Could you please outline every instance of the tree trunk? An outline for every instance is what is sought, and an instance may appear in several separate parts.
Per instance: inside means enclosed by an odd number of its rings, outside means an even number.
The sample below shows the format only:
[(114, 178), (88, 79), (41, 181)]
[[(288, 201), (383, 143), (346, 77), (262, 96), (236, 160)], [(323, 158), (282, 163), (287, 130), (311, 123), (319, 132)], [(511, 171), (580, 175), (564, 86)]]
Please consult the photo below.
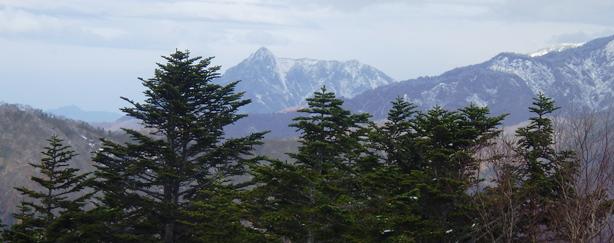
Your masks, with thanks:
[(313, 230), (308, 230), (307, 243), (313, 243), (315, 242), (314, 235), (312, 231)]
[(175, 224), (174, 220), (170, 220), (172, 221), (166, 223), (165, 226), (164, 231), (164, 242), (167, 243), (173, 243), (174, 241), (174, 232)]
[(175, 234), (176, 219), (177, 215), (176, 214), (177, 210), (178, 198), (178, 183), (173, 182), (164, 187), (165, 197), (165, 201), (167, 205), (171, 204), (171, 208), (167, 209), (168, 210), (167, 214), (168, 216), (164, 225), (164, 232), (163, 241), (166, 243), (175, 243), (175, 237), (174, 232)]

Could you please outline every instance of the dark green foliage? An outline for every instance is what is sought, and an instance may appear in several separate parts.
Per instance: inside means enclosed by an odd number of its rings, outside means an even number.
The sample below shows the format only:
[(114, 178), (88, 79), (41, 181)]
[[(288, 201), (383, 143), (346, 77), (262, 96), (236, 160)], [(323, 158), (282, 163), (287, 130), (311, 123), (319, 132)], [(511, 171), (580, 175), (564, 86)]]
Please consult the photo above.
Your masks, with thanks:
[(213, 185), (205, 190), (201, 190), (190, 203), (186, 211), (184, 212), (187, 216), (185, 222), (181, 222), (188, 227), (189, 236), (185, 237), (181, 242), (238, 242), (236, 243), (244, 242), (248, 243), (266, 242), (266, 239), (262, 232), (250, 226), (250, 223), (243, 218), (246, 214), (246, 205), (239, 200), (239, 193), (234, 187), (226, 185)]
[(361, 174), (361, 188), (365, 191), (364, 208), (356, 218), (360, 223), (356, 234), (361, 238), (371, 241), (405, 242), (412, 241), (450, 241), (467, 239), (470, 235), (473, 210), (467, 190), (477, 182), (477, 173), (479, 169), (473, 155), (480, 147), (485, 146), (500, 133), (499, 126), (505, 115), (490, 117), (488, 109), (472, 105), (456, 111), (449, 111), (436, 107), (424, 113), (413, 112), (414, 105), (400, 99), (393, 101), (393, 107), (389, 113), (388, 120), (383, 126), (374, 128), (374, 133), (371, 137), (374, 149), (381, 151), (381, 161), (377, 167)]
[[(103, 150), (96, 155), (95, 159), (97, 171), (98, 187), (104, 195), (101, 199), (102, 206), (111, 214), (104, 217), (120, 220), (108, 222), (105, 227), (121, 241), (157, 241), (172, 242), (192, 236), (183, 223), (186, 218), (185, 212), (190, 206), (199, 202), (206, 205), (210, 200), (205, 197), (196, 197), (199, 193), (243, 173), (244, 157), (249, 155), (253, 146), (259, 144), (263, 133), (252, 134), (246, 137), (229, 139), (224, 137), (224, 127), (233, 123), (246, 115), (238, 114), (238, 109), (251, 101), (241, 99), (243, 94), (234, 91), (237, 81), (223, 86), (211, 82), (219, 76), (219, 66), (211, 66), (212, 58), (190, 57), (188, 52), (177, 51), (168, 57), (164, 57), (166, 63), (158, 65), (153, 78), (141, 80), (146, 88), (144, 103), (138, 103), (125, 98), (133, 107), (122, 109), (127, 115), (139, 119), (147, 130), (147, 133), (131, 130), (125, 130), (132, 137), (132, 141), (126, 144), (118, 144), (105, 140)], [(219, 204), (219, 200), (211, 203)]]
[(555, 240), (557, 230), (553, 228), (553, 222), (561, 215), (556, 215), (553, 210), (556, 206), (556, 202), (564, 200), (562, 192), (564, 190), (568, 198), (574, 194), (573, 183), (577, 170), (578, 162), (571, 151), (556, 151), (555, 148), (553, 124), (550, 117), (557, 108), (553, 100), (540, 93), (534, 100), (533, 106), (528, 109), (534, 114), (527, 126), (517, 129), (516, 134), (518, 141), (513, 145), (514, 155), (496, 155), (499, 156), (507, 156), (505, 164), (499, 165), (497, 177), (493, 181), (493, 185), (476, 195), (476, 201), (482, 205), (482, 213), (485, 220), (478, 231), (483, 231), (476, 237), (484, 237), (491, 240), (496, 239), (503, 241), (524, 241), (531, 242)]
[(381, 126), (373, 126), (369, 135), (371, 152), (381, 158), (367, 170), (362, 170), (358, 176), (359, 180), (360, 193), (357, 198), (359, 207), (355, 207), (353, 211), (353, 230), (351, 234), (352, 241), (374, 242), (378, 241), (397, 242), (410, 242), (415, 241), (415, 230), (419, 222), (416, 212), (418, 208), (418, 191), (416, 190), (414, 178), (410, 175), (411, 171), (420, 169), (420, 162), (421, 150), (416, 143), (415, 119), (416, 113), (414, 105), (398, 97), (393, 103), (386, 122)]
[(446, 111), (439, 107), (434, 108), (425, 113), (419, 115), (416, 120), (416, 127), (417, 133), (420, 138), (418, 143), (424, 151), (425, 169), (430, 171), (436, 177), (446, 177), (455, 179), (465, 183), (469, 183), (471, 179), (475, 179), (472, 173), (476, 172), (476, 161), (470, 156), (479, 148), (488, 144), (489, 140), (498, 135), (500, 131), (497, 127), (506, 115), (502, 115), (493, 117), (488, 117), (489, 113), (488, 108), (471, 105), (456, 112)]
[[(415, 106), (401, 99), (395, 100), (387, 121), (380, 127), (371, 125), (367, 128), (360, 125), (366, 123), (366, 117), (343, 125), (342, 121), (351, 121), (349, 112), (332, 112), (342, 103), (323, 90), (309, 100), (309, 108), (302, 111), (313, 115), (299, 118), (293, 126), (298, 127), (303, 133), (299, 153), (291, 156), (296, 159), (295, 165), (274, 160), (268, 164), (255, 166), (253, 171), (256, 188), (251, 192), (257, 218), (257, 225), (264, 228), (267, 233), (297, 241), (316, 241), (320, 240), (366, 242), (456, 241), (470, 238), (474, 210), (467, 190), (478, 182), (477, 173), (479, 169), (472, 155), (500, 133), (499, 126), (505, 115), (491, 117), (487, 108), (471, 106), (455, 111), (446, 111), (437, 106), (425, 113), (414, 112)], [(363, 139), (368, 134), (369, 141)]]
[[(559, 108), (554, 105), (554, 101), (540, 93), (535, 99), (533, 106), (528, 109), (536, 115), (530, 118), (530, 124), (524, 128), (519, 128), (516, 134), (519, 138), (518, 144), (519, 154), (527, 160), (527, 164), (525, 170), (528, 177), (527, 183), (537, 182), (552, 174), (555, 166), (555, 152), (553, 146), (553, 135), (554, 131), (552, 121), (547, 116)], [(544, 189), (549, 190), (547, 185)]]
[(416, 241), (417, 230), (421, 225), (421, 221), (418, 213), (420, 207), (418, 199), (421, 197), (420, 193), (416, 188), (416, 174), (407, 174), (398, 167), (382, 165), (381, 167), (376, 168), (369, 172), (364, 172), (359, 175), (361, 192), (361, 197), (356, 197), (358, 206), (353, 209), (352, 213), (352, 231), (350, 235), (353, 242), (411, 242)]
[(305, 116), (295, 118), (294, 123), (290, 125), (300, 131), (300, 141), (299, 152), (290, 156), (297, 160), (297, 164), (303, 164), (314, 169), (319, 173), (326, 174), (330, 168), (332, 170), (347, 168), (359, 162), (364, 149), (361, 145), (361, 141), (365, 139), (365, 134), (366, 130), (364, 126), (368, 123), (369, 115), (365, 113), (359, 114), (353, 114), (349, 111), (342, 108), (343, 101), (335, 97), (335, 94), (327, 90), (324, 86), (320, 91), (316, 91), (313, 97), (307, 99), (308, 107), (300, 110)]
[(297, 162), (293, 164), (275, 161), (253, 167), (254, 183), (259, 186), (250, 194), (256, 216), (254, 220), (255, 226), (264, 230), (273, 237), (284, 238), (299, 242), (342, 241), (350, 226), (349, 212), (354, 206), (353, 193), (357, 191), (355, 178), (357, 170), (368, 163), (364, 158), (365, 148), (362, 143), (366, 138), (366, 124), (368, 120), (368, 114), (353, 114), (341, 107), (343, 102), (324, 87), (319, 91), (315, 92), (313, 97), (307, 99), (308, 108), (298, 110), (306, 115), (296, 118), (292, 125), (301, 133), (298, 153), (289, 155)]
[(89, 181), (88, 174), (78, 174), (79, 170), (70, 167), (70, 162), (76, 154), (70, 147), (62, 144), (62, 140), (55, 135), (48, 140), (49, 144), (42, 153), (43, 157), (40, 164), (29, 164), (39, 170), (42, 176), (40, 177), (34, 176), (30, 178), (43, 189), (39, 191), (23, 187), (15, 188), (23, 194), (24, 200), (19, 207), (19, 213), (15, 214), (17, 223), (10, 228), (5, 236), (7, 242), (55, 242), (58, 232), (50, 225), (61, 225), (60, 230), (64, 233), (71, 230), (70, 221), (57, 221), (61, 217), (70, 214), (80, 213), (86, 202), (93, 194), (83, 192)]
[(436, 107), (416, 117), (417, 144), (421, 147), (422, 169), (412, 173), (416, 181), (416, 188), (420, 196), (419, 202), (420, 206), (419, 210), (424, 228), (418, 233), (420, 241), (442, 241), (465, 240), (470, 234), (474, 211), (467, 190), (478, 181), (476, 176), (479, 170), (474, 154), (479, 148), (488, 144), (489, 140), (496, 136), (500, 133), (499, 126), (505, 115), (490, 117), (488, 109), (471, 105), (465, 108), (452, 112)]
[(4, 242), (4, 236), (5, 230), (6, 224), (5, 226), (0, 218), (0, 242)]
[(252, 166), (253, 183), (255, 184), (256, 188), (248, 192), (246, 196), (249, 209), (252, 216), (250, 219), (257, 228), (265, 229), (266, 237), (278, 240), (282, 238), (299, 239), (303, 239), (307, 234), (307, 230), (303, 223), (311, 210), (307, 206), (311, 202), (308, 197), (305, 188), (309, 183), (307, 175), (301, 174), (303, 171), (295, 165), (276, 160), (273, 160), (266, 164), (257, 164)]
[(377, 126), (373, 127), (373, 131), (370, 135), (371, 142), (375, 150), (383, 152), (383, 157), (384, 163), (390, 166), (396, 166), (407, 174), (412, 170), (420, 169), (421, 165), (416, 163), (420, 162), (420, 153), (419, 149), (416, 145), (415, 117), (417, 113), (415, 110), (416, 106), (406, 101), (401, 98), (397, 98), (392, 104), (392, 108), (388, 113), (387, 121), (381, 126)]
[[(569, 151), (556, 152), (554, 148), (554, 131), (552, 121), (548, 116), (558, 109), (553, 100), (541, 93), (534, 99), (533, 106), (528, 109), (536, 116), (531, 117), (529, 126), (517, 129), (516, 134), (519, 138), (517, 152), (524, 162), (519, 169), (523, 179), (521, 191), (522, 211), (522, 220), (519, 224), (521, 233), (519, 237), (532, 241), (539, 240), (543, 232), (547, 232), (549, 209), (552, 202), (556, 200), (558, 192), (563, 181), (557, 181), (564, 174), (570, 175), (575, 169), (573, 154)], [(571, 180), (571, 176), (565, 176)]]

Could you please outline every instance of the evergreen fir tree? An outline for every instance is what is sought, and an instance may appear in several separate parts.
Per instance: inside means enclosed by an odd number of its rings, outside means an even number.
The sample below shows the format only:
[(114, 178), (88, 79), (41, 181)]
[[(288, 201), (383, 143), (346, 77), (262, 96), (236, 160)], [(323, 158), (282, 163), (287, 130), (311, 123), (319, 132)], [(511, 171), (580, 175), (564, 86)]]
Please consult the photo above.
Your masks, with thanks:
[[(56, 238), (50, 236), (57, 234), (51, 230), (51, 225), (56, 224), (56, 220), (63, 215), (80, 212), (83, 207), (92, 194), (84, 192), (88, 181), (88, 173), (78, 174), (79, 169), (70, 167), (70, 161), (76, 154), (69, 146), (63, 145), (63, 141), (56, 136), (52, 136), (49, 140), (49, 144), (42, 153), (43, 155), (40, 164), (31, 163), (30, 165), (39, 170), (42, 176), (32, 176), (30, 179), (40, 186), (43, 190), (36, 190), (23, 187), (15, 188), (24, 195), (24, 200), (19, 207), (19, 213), (15, 214), (17, 222), (6, 234), (6, 242), (56, 242)], [(62, 230), (69, 230), (68, 226), (64, 225)]]
[(368, 164), (364, 157), (365, 149), (363, 142), (366, 138), (366, 124), (368, 120), (368, 114), (353, 114), (340, 106), (344, 103), (324, 87), (320, 90), (315, 92), (313, 97), (307, 99), (308, 107), (298, 111), (306, 115), (294, 119), (292, 126), (300, 132), (300, 145), (297, 153), (289, 155), (294, 159), (294, 164), (278, 161), (272, 161), (268, 164), (255, 165), (253, 169), (254, 183), (259, 186), (252, 191), (252, 205), (257, 205), (253, 221), (256, 227), (261, 228), (271, 235), (300, 242), (343, 241), (351, 225), (349, 214), (354, 206), (352, 197), (357, 190), (356, 183), (356, 170)]
[(383, 160), (388, 165), (395, 165), (407, 174), (412, 170), (419, 169), (420, 165), (415, 163), (420, 161), (418, 149), (416, 145), (416, 131), (414, 130), (415, 122), (415, 117), (417, 113), (415, 110), (416, 106), (399, 97), (392, 102), (392, 107), (388, 113), (387, 120), (381, 127), (375, 126), (370, 139), (375, 150), (383, 152)]
[(416, 184), (416, 189), (419, 193), (419, 198), (421, 222), (418, 233), (418, 241), (447, 241), (466, 240), (471, 234), (470, 226), (474, 224), (472, 203), (467, 191), (471, 186), (478, 182), (476, 176), (478, 171), (477, 162), (473, 156), (476, 150), (487, 143), (493, 137), (500, 133), (499, 125), (506, 115), (490, 116), (487, 108), (471, 105), (458, 111), (446, 111), (440, 107), (435, 107), (427, 112), (419, 115), (416, 119), (416, 130), (419, 138), (417, 142), (423, 152), (422, 170), (411, 172)]
[(528, 109), (536, 115), (530, 118), (530, 124), (517, 130), (516, 134), (519, 138), (518, 144), (520, 152), (527, 160), (526, 170), (529, 177), (529, 181), (538, 180), (544, 177), (552, 174), (555, 162), (554, 157), (555, 152), (553, 146), (553, 137), (554, 131), (552, 121), (547, 116), (559, 108), (555, 106), (554, 102), (551, 98), (547, 97), (541, 92), (535, 99), (533, 106)]
[[(571, 186), (578, 163), (571, 151), (556, 151), (555, 148), (553, 123), (549, 116), (558, 109), (552, 99), (541, 93), (534, 100), (533, 104), (529, 109), (534, 115), (527, 126), (517, 129), (516, 134), (518, 140), (515, 146), (515, 152), (514, 156), (509, 164), (502, 165), (495, 185), (487, 188), (476, 197), (484, 203), (485, 213), (489, 215), (488, 221), (492, 222), (488, 230), (491, 238), (500, 238), (510, 241), (526, 241), (533, 242), (549, 240), (554, 234), (556, 230), (550, 228), (551, 226), (552, 209), (561, 195), (560, 190), (566, 190), (566, 193), (574, 193)], [(505, 216), (499, 216), (504, 212)]]
[(372, 125), (372, 129), (369, 137), (371, 150), (381, 160), (370, 168), (359, 172), (360, 188), (361, 192), (357, 198), (360, 206), (353, 210), (353, 216), (352, 241), (381, 242), (410, 242), (415, 241), (415, 231), (419, 218), (416, 212), (418, 208), (417, 201), (418, 196), (415, 189), (415, 182), (410, 174), (412, 170), (420, 170), (420, 149), (416, 143), (416, 132), (414, 128), (415, 124), (416, 106), (400, 98), (398, 98), (392, 102), (392, 107), (388, 114), (387, 121), (381, 126)]
[(467, 189), (477, 182), (477, 162), (473, 157), (474, 153), (500, 133), (499, 126), (505, 115), (491, 117), (487, 108), (471, 105), (456, 111), (446, 111), (440, 107), (436, 107), (424, 113), (413, 112), (414, 106), (398, 98), (389, 113), (388, 120), (380, 127), (375, 127), (370, 138), (372, 146), (381, 159), (372, 169), (360, 173), (360, 187), (364, 194), (360, 199), (362, 207), (355, 212), (356, 225), (354, 234), (357, 241), (364, 240), (378, 242), (448, 241), (465, 240), (469, 238), (473, 211)]
[(105, 140), (102, 149), (95, 158), (98, 182), (98, 187), (104, 195), (101, 199), (101, 217), (112, 220), (102, 225), (118, 241), (153, 241), (174, 242), (191, 239), (190, 227), (182, 223), (186, 217), (185, 212), (195, 199), (205, 204), (210, 202), (208, 198), (196, 197), (198, 193), (220, 183), (226, 183), (229, 178), (243, 173), (244, 157), (249, 155), (253, 146), (259, 144), (264, 133), (256, 133), (242, 138), (225, 138), (223, 128), (246, 116), (238, 113), (238, 109), (251, 101), (241, 99), (243, 93), (234, 91), (237, 82), (232, 82), (226, 85), (220, 85), (212, 82), (219, 77), (219, 66), (211, 66), (212, 58), (190, 57), (189, 52), (177, 51), (164, 59), (166, 63), (157, 65), (153, 78), (141, 80), (146, 89), (144, 102), (140, 103), (124, 98), (133, 106), (121, 109), (129, 116), (138, 119), (144, 126), (147, 132), (125, 129), (133, 140), (126, 144), (118, 144)]
[(554, 130), (552, 122), (549, 116), (558, 108), (552, 98), (546, 97), (542, 92), (534, 99), (533, 106), (528, 109), (536, 116), (531, 117), (529, 125), (518, 129), (515, 134), (519, 137), (517, 148), (517, 152), (524, 162), (519, 169), (521, 171), (522, 179), (521, 197), (523, 202), (523, 212), (522, 216), (524, 220), (519, 224), (521, 233), (519, 237), (527, 236), (525, 240), (534, 241), (538, 241), (540, 236), (547, 227), (548, 223), (548, 211), (552, 201), (556, 200), (557, 192), (557, 183), (558, 175), (562, 173), (570, 173), (573, 169), (573, 154), (568, 151), (557, 152), (554, 148)]
[(221, 243), (228, 242), (243, 242), (247, 243), (268, 242), (262, 232), (252, 227), (246, 219), (247, 211), (247, 207), (240, 199), (239, 191), (235, 190), (233, 185), (213, 185), (206, 189), (199, 191), (195, 198), (191, 201), (185, 213), (187, 215), (185, 223), (189, 228), (191, 242), (217, 242)]

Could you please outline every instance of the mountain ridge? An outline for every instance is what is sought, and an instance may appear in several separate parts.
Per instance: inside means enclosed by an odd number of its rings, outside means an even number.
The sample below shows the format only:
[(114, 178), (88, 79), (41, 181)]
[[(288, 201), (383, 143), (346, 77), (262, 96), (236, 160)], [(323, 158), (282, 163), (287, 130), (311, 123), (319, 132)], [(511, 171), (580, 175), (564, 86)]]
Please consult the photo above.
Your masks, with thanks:
[(579, 46), (555, 51), (532, 57), (526, 54), (512, 53), (501, 53), (484, 62), (453, 69), (440, 75), (406, 80), (369, 90), (347, 101), (346, 106), (355, 111), (369, 112), (377, 118), (384, 118), (390, 106), (389, 102), (397, 97), (402, 97), (417, 104), (422, 110), (438, 105), (448, 108), (456, 108), (473, 103), (480, 105), (488, 105), (494, 113), (511, 113), (510, 117), (506, 120), (509, 124), (520, 122), (528, 118), (527, 108), (531, 103), (531, 98), (540, 92), (552, 97), (563, 107), (582, 107), (594, 109), (602, 109), (614, 101), (614, 35), (596, 39)]
[(241, 80), (237, 87), (237, 91), (246, 91), (246, 98), (252, 99), (252, 103), (244, 108), (245, 112), (252, 113), (272, 113), (293, 110), (305, 105), (305, 100), (315, 91), (324, 85), (341, 97), (350, 98), (370, 89), (395, 82), (396, 81), (378, 69), (355, 60), (344, 61), (322, 60), (307, 58), (288, 58), (276, 57), (268, 48), (262, 47), (238, 64), (226, 70), (220, 80), (226, 82)]
[(69, 105), (47, 110), (45, 111), (49, 113), (60, 116), (70, 119), (79, 120), (91, 123), (102, 122), (112, 122), (122, 117), (120, 113), (104, 111), (96, 111), (84, 110), (79, 107), (75, 105)]

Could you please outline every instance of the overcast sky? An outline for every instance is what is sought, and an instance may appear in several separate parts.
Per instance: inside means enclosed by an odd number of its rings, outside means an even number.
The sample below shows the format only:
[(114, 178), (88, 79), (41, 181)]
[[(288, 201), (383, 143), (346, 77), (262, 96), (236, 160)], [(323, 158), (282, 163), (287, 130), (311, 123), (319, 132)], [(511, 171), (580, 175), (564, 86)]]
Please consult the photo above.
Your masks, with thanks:
[(137, 77), (150, 78), (156, 61), (177, 48), (191, 50), (194, 55), (216, 56), (215, 63), (227, 68), (238, 63), (261, 46), (266, 46), (278, 56), (342, 60), (355, 59), (378, 68), (399, 81), (426, 75), (436, 75), (455, 67), (479, 63), (503, 51), (525, 53), (561, 43), (579, 43), (598, 37), (614, 34), (614, 1), (610, 0), (320, 0), (225, 0), (199, 1), (115, 0), (0, 0), (0, 101), (25, 104), (45, 109), (75, 104), (85, 109), (113, 111), (125, 104), (118, 96), (140, 98), (141, 87)]

